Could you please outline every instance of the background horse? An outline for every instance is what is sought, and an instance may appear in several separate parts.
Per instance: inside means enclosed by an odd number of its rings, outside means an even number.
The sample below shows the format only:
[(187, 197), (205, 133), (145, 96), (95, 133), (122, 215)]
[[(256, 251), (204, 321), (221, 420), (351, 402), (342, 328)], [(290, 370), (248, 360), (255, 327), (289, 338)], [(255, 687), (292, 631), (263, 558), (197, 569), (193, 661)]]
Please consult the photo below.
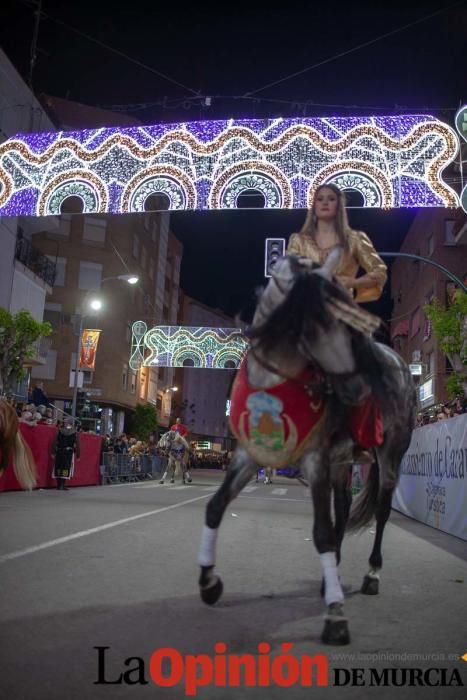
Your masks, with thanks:
[[(231, 424), (239, 442), (223, 483), (207, 505), (198, 561), (201, 567), (199, 583), (201, 598), (207, 604), (214, 604), (222, 594), (223, 582), (214, 572), (218, 528), (226, 508), (248, 482), (259, 465), (277, 467), (294, 462), (310, 484), (314, 513), (313, 540), (320, 557), (323, 573), (322, 593), (328, 606), (321, 638), (324, 643), (347, 644), (350, 640), (348, 622), (344, 615), (343, 594), (337, 571), (346, 524), (352, 529), (364, 527), (376, 516), (376, 534), (369, 560), (370, 568), (363, 581), (362, 593), (373, 594), (378, 592), (379, 571), (382, 566), (381, 546), (384, 528), (390, 513), (392, 495), (397, 483), (401, 459), (409, 444), (414, 423), (416, 402), (414, 386), (408, 367), (393, 350), (374, 341), (371, 334), (380, 322), (359, 308), (333, 277), (342, 251), (336, 248), (321, 269), (303, 258), (285, 257), (276, 262), (272, 276), (258, 303), (250, 332), (251, 345), (234, 382), (231, 397)], [(380, 434), (373, 435), (373, 464), (364, 488), (355, 501), (349, 516), (351, 498), (348, 489), (349, 466), (353, 461), (356, 434), (362, 447), (361, 426), (371, 433), (379, 426)], [(366, 424), (355, 412), (368, 410)], [(293, 398), (291, 411), (284, 398), (288, 392)], [(301, 402), (302, 407), (293, 417), (288, 414)], [(334, 501), (334, 523), (331, 510), (331, 495)], [(382, 416), (384, 430), (377, 419)]]
[(162, 477), (159, 483), (163, 484), (169, 472), (171, 474), (170, 483), (174, 483), (176, 475), (182, 474), (182, 483), (191, 483), (192, 479), (188, 468), (186, 458), (190, 449), (188, 444), (184, 437), (177, 431), (170, 430), (163, 435), (159, 441), (158, 446), (168, 452), (168, 461), (167, 468)]
[(23, 488), (30, 490), (36, 485), (36, 466), (30, 449), (24, 440), (19, 430), (19, 423), (15, 408), (4, 399), (0, 399), (0, 476), (8, 466), (11, 454), (14, 457), (13, 466), (17, 479)]

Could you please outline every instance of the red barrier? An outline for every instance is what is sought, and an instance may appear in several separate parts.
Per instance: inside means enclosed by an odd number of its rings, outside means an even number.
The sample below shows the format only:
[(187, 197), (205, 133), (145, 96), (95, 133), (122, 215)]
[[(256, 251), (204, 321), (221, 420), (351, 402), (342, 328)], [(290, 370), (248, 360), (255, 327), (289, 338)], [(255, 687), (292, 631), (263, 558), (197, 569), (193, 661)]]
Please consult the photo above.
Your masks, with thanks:
[[(56, 486), (56, 480), (52, 477), (53, 467), (53, 458), (51, 454), (51, 446), (57, 430), (54, 426), (44, 425), (30, 426), (20, 422), (20, 430), (25, 440), (31, 449), (37, 466), (37, 488), (52, 488)], [(75, 486), (96, 485), (100, 484), (100, 460), (102, 441), (102, 437), (85, 433), (80, 433), (80, 459), (75, 461), (74, 474), (72, 479), (66, 481), (66, 486)], [(9, 467), (0, 478), (0, 491), (15, 490), (21, 489), (13, 470), (11, 459)]]

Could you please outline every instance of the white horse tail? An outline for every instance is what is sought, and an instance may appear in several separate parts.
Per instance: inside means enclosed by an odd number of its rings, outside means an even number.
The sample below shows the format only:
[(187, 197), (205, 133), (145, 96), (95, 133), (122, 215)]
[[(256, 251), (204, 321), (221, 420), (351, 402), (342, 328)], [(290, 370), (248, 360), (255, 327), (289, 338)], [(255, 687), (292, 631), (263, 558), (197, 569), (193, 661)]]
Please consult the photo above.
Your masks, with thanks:
[(32, 490), (36, 486), (37, 480), (36, 476), (37, 470), (35, 462), (30, 448), (23, 438), (18, 429), (15, 437), (14, 448), (14, 471), (17, 478), (22, 487), (28, 490)]

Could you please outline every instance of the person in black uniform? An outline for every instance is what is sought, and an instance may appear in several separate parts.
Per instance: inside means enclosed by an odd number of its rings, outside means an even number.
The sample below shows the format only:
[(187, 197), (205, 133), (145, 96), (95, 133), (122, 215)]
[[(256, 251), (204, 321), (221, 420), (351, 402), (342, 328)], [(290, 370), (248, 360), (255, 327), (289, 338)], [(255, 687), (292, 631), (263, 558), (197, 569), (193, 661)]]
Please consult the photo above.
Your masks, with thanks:
[(65, 486), (65, 480), (70, 479), (73, 471), (73, 454), (79, 460), (80, 452), (79, 435), (77, 432), (72, 419), (66, 419), (63, 426), (59, 429), (55, 437), (52, 447), (52, 453), (55, 459), (54, 468), (54, 476), (57, 480), (57, 490), (68, 490)]

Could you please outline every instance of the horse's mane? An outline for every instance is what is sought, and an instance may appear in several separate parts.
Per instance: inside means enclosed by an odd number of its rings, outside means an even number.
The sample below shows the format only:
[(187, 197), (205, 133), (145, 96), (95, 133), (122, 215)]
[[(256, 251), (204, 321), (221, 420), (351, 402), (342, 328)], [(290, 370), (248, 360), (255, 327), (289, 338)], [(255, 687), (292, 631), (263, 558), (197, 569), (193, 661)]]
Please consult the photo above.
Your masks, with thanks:
[[(330, 329), (335, 320), (326, 302), (336, 300), (348, 306), (350, 311), (359, 307), (349, 296), (345, 289), (317, 274), (311, 274), (299, 264), (298, 260), (291, 258), (292, 269), (296, 277), (296, 281), (281, 305), (276, 307), (261, 326), (250, 329), (250, 335), (254, 348), (258, 350), (266, 357), (272, 358), (282, 354), (286, 357), (301, 350), (304, 357), (309, 356), (302, 349), (307, 346), (312, 347), (317, 338), (317, 330), (319, 326), (326, 331)], [(393, 397), (391, 374), (384, 362), (382, 354), (378, 351), (376, 341), (370, 336), (348, 325), (348, 330), (351, 337), (353, 352), (357, 370), (367, 382), (376, 398), (387, 405)]]

